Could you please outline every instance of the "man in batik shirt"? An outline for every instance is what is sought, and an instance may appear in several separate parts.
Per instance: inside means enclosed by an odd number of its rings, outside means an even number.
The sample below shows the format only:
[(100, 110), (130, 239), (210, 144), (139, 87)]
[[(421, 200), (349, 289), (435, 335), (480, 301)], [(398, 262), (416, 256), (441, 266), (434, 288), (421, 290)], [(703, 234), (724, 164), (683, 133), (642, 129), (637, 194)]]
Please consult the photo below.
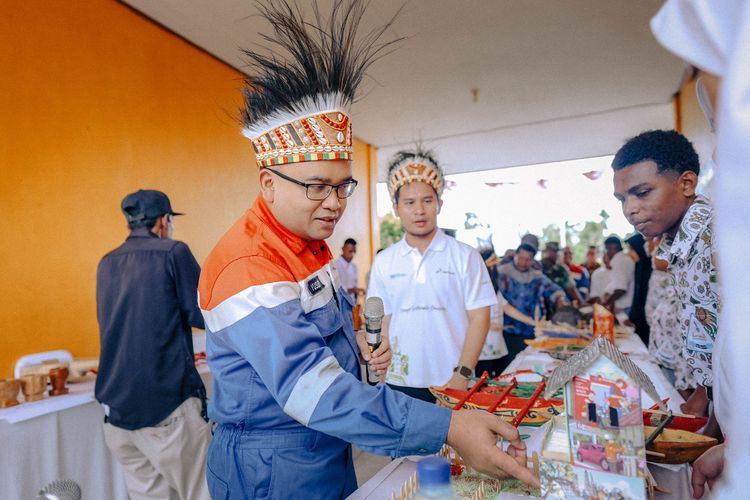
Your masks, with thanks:
[[(646, 238), (665, 235), (656, 257), (669, 262), (669, 270), (680, 305), (678, 319), (682, 335), (682, 352), (698, 386), (682, 410), (694, 414), (706, 414), (712, 394), (713, 380), (712, 353), (717, 333), (717, 323), (720, 306), (716, 267), (713, 252), (712, 229), (713, 210), (707, 198), (695, 194), (700, 168), (699, 159), (692, 145), (684, 136), (674, 131), (653, 130), (643, 133), (629, 140), (618, 152), (613, 160), (615, 197), (622, 203), (623, 213), (631, 224)], [(720, 429), (713, 418), (703, 433), (720, 436)]]
[[(524, 315), (536, 319), (543, 316), (543, 308), (545, 303), (552, 304), (556, 308), (569, 304), (563, 290), (540, 271), (532, 268), (532, 264), (537, 249), (526, 243), (522, 243), (516, 251), (513, 261), (497, 266), (496, 289), (507, 301), (511, 305)], [(508, 363), (521, 351), (527, 347), (523, 340), (534, 338), (534, 327), (513, 317), (506, 314), (504, 318), (504, 330), (503, 335), (508, 351), (506, 358)]]
[[(682, 334), (682, 352), (694, 380), (708, 391), (707, 396), (711, 399), (711, 392), (713, 385), (712, 350), (718, 329), (718, 317), (720, 306), (716, 262), (714, 252), (712, 224), (713, 218), (713, 208), (707, 197), (698, 196), (683, 217), (680, 227), (674, 237), (665, 236), (657, 252), (657, 257), (669, 261), (669, 269), (678, 299), (678, 320)], [(688, 411), (700, 410), (702, 397), (697, 395), (689, 400)]]

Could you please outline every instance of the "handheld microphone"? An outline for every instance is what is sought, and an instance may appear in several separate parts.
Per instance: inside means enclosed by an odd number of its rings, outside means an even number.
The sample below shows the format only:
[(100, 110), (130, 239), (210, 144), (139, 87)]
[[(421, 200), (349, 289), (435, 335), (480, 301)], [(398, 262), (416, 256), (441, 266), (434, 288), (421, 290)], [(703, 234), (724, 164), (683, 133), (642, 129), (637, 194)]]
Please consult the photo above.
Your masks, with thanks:
[(40, 490), (36, 499), (39, 500), (80, 500), (82, 495), (81, 490), (78, 484), (72, 480), (68, 479), (62, 479), (60, 480), (56, 480), (49, 484), (41, 490)]
[[(368, 345), (370, 353), (377, 349), (381, 343), (381, 332), (382, 322), (384, 315), (384, 305), (381, 297), (371, 297), (366, 300), (364, 312), (366, 335), (366, 341)], [(367, 382), (371, 385), (376, 385), (380, 379), (379, 375), (374, 370), (370, 370), (369, 363), (366, 367), (367, 375)]]

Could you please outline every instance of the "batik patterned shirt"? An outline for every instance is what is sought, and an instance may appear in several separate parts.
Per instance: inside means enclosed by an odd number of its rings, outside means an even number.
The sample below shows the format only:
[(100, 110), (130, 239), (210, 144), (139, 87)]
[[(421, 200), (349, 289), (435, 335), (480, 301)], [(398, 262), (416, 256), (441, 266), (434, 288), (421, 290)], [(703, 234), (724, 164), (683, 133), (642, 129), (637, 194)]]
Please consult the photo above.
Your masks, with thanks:
[[(516, 267), (514, 261), (497, 267), (497, 286), (498, 290), (510, 304), (529, 317), (538, 318), (537, 308), (543, 308), (543, 299), (546, 299), (554, 304), (561, 297), (567, 302), (564, 290), (553, 282), (539, 270), (533, 269), (521, 271)], [(521, 322), (505, 314), (504, 325), (508, 325), (504, 332), (526, 336), (528, 338), (534, 338), (534, 327)]]
[(680, 389), (687, 389), (694, 386), (686, 359), (683, 355), (682, 343), (682, 333), (678, 319), (678, 314), (680, 306), (669, 272), (654, 269), (649, 280), (648, 293), (645, 308), (646, 319), (650, 328), (649, 343), (648, 349), (653, 358), (663, 367), (674, 370), (675, 376), (675, 388)]
[(698, 196), (685, 214), (676, 235), (672, 237), (665, 236), (659, 248), (657, 257), (669, 261), (669, 270), (679, 303), (678, 318), (682, 336), (682, 350), (694, 379), (698, 384), (708, 387), (713, 387), (712, 360), (712, 352), (718, 329), (718, 318), (721, 304), (714, 250), (712, 225), (713, 217), (713, 208), (709, 200), (703, 196)]

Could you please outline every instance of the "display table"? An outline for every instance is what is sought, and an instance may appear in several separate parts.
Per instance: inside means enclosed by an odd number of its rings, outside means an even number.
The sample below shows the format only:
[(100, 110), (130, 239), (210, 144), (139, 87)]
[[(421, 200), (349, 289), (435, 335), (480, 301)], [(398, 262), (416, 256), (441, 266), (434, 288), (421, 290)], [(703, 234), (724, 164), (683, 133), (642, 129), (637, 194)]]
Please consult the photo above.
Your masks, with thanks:
[[(394, 491), (398, 497), (398, 489), (416, 470), (416, 464), (420, 457), (403, 457), (390, 463), (364, 484), (349, 498), (353, 500), (372, 500), (389, 499)], [(668, 407), (677, 413), (684, 400), (664, 376), (658, 366), (649, 357), (647, 348), (636, 334), (628, 334), (616, 338), (617, 347), (624, 353), (642, 370), (647, 374), (652, 381), (658, 394), (664, 399), (669, 398)], [(690, 465), (667, 465), (649, 464), (649, 469), (660, 487), (670, 492), (668, 494), (656, 493), (656, 499), (683, 499), (692, 498), (690, 486)], [(548, 376), (560, 362), (545, 353), (529, 347), (517, 355), (506, 371), (530, 370)], [(535, 451), (540, 453), (543, 434), (545, 427), (534, 427), (520, 426), (519, 431), (524, 438), (528, 448), (529, 456)], [(511, 494), (500, 494), (499, 499), (527, 499), (530, 497)], [(642, 407), (647, 408), (655, 403), (642, 391)]]
[[(417, 461), (423, 457), (404, 457), (393, 461), (388, 464), (350, 496), (347, 500), (390, 500), (393, 492), (398, 499), (399, 487), (417, 471)], [(669, 493), (656, 493), (655, 498), (659, 500), (673, 499), (678, 500), (684, 500), (692, 498), (692, 493), (690, 487), (690, 471), (687, 465), (673, 471), (653, 464), (649, 464), (649, 469), (661, 488), (669, 491)], [(498, 498), (505, 500), (529, 500), (530, 497), (507, 493), (502, 493)]]
[[(23, 500), (35, 498), (40, 489), (56, 479), (71, 479), (80, 485), (83, 499), (127, 500), (128, 496), (121, 468), (109, 451), (105, 444), (102, 426), (104, 414), (102, 408), (93, 396), (94, 381), (69, 385), (70, 395), (47, 397), (43, 400), (0, 410), (0, 443), (2, 447), (0, 454), (0, 498), (12, 500)], [(206, 367), (198, 369), (208, 390), (211, 384), (210, 373)]]
[(101, 499), (126, 500), (128, 496), (120, 467), (110, 453), (104, 441), (102, 425), (104, 413), (102, 408), (93, 398), (93, 382), (70, 385), (71, 394), (24, 404), (0, 411), (0, 442), (3, 448), (0, 458), (0, 481), (3, 498), (22, 500), (35, 498), (40, 489), (56, 479), (71, 479), (80, 485), (84, 499)]

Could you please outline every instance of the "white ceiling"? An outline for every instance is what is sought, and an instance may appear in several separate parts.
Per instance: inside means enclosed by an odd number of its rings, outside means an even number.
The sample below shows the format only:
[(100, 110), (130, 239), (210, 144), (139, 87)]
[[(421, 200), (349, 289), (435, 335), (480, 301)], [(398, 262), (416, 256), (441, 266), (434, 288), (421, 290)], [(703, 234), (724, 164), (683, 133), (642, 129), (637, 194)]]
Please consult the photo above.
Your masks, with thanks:
[[(390, 154), (420, 138), (435, 149), (447, 173), (613, 154), (624, 139), (648, 128), (673, 126), (671, 95), (677, 90), (683, 71), (682, 63), (662, 49), (651, 35), (648, 23), (663, 2), (652, 0), (410, 0), (387, 35), (408, 37), (395, 52), (374, 63), (361, 100), (353, 107), (354, 134), (379, 148), (380, 170)], [(239, 47), (256, 47), (261, 41), (258, 30), (271, 34), (251, 0), (122, 0), (129, 5), (241, 71), (246, 68)], [(387, 19), (404, 3), (400, 0), (372, 0), (365, 24), (376, 25)], [(475, 102), (471, 89), (478, 89)]]

